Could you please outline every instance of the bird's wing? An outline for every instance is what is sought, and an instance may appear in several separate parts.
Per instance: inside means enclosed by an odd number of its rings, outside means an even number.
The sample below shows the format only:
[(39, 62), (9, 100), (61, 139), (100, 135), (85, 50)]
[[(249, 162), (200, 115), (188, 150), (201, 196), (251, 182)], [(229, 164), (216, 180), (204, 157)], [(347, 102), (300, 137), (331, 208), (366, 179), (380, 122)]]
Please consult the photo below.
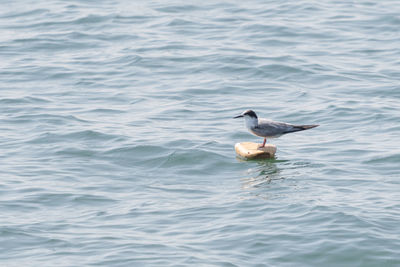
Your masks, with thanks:
[(259, 119), (259, 123), (257, 127), (258, 128), (262, 131), (267, 133), (272, 136), (276, 135), (280, 135), (291, 132), (296, 131), (297, 131), (296, 127), (294, 125), (282, 122), (278, 122), (265, 119)]

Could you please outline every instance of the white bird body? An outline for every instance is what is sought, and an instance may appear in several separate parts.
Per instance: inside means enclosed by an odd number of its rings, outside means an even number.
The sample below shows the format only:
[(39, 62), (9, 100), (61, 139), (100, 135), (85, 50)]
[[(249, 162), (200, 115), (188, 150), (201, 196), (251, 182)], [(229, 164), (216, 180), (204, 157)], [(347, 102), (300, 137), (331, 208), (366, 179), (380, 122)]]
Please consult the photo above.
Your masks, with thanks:
[(245, 122), (246, 128), (252, 133), (257, 136), (264, 137), (264, 141), (261, 147), (264, 147), (266, 142), (266, 138), (276, 138), (284, 134), (300, 131), (313, 128), (320, 125), (295, 125), (287, 123), (281, 122), (276, 122), (268, 119), (258, 118), (255, 112), (251, 110), (246, 110), (241, 114), (233, 118), (245, 117)]

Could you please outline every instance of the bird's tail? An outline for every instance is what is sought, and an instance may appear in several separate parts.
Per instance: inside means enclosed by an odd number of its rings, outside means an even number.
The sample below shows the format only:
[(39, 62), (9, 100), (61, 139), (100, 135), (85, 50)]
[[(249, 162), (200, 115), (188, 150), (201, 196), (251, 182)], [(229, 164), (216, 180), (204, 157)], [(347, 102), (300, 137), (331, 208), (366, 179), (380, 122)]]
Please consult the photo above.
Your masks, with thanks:
[(305, 130), (317, 127), (318, 126), (320, 125), (297, 125), (293, 127), (300, 129), (298, 130)]
[(284, 134), (289, 133), (300, 131), (301, 131), (317, 127), (318, 126), (320, 125), (293, 125), (293, 127), (289, 130), (285, 132), (284, 133)]

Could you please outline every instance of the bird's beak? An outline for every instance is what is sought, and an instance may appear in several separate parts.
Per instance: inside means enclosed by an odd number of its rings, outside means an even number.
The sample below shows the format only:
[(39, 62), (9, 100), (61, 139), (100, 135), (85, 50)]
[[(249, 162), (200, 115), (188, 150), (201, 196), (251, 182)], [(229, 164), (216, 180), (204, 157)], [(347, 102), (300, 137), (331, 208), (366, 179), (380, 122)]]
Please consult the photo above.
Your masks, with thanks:
[(242, 117), (244, 117), (242, 114), (234, 117), (233, 116), (234, 119)]

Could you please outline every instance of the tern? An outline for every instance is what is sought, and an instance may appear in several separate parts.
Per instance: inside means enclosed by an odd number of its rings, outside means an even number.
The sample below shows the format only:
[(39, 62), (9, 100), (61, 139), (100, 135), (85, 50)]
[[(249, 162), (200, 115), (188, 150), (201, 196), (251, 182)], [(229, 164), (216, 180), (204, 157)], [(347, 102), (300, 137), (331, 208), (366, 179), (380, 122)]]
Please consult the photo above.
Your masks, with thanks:
[(267, 138), (276, 138), (281, 136), (285, 134), (294, 132), (301, 131), (317, 127), (320, 126), (315, 124), (313, 125), (295, 125), (287, 123), (281, 122), (272, 121), (267, 119), (262, 118), (258, 118), (255, 112), (251, 110), (247, 110), (242, 113), (234, 118), (238, 118), (245, 117), (245, 122), (246, 128), (253, 134), (257, 136), (264, 137), (264, 142), (258, 147), (265, 147), (265, 145)]

